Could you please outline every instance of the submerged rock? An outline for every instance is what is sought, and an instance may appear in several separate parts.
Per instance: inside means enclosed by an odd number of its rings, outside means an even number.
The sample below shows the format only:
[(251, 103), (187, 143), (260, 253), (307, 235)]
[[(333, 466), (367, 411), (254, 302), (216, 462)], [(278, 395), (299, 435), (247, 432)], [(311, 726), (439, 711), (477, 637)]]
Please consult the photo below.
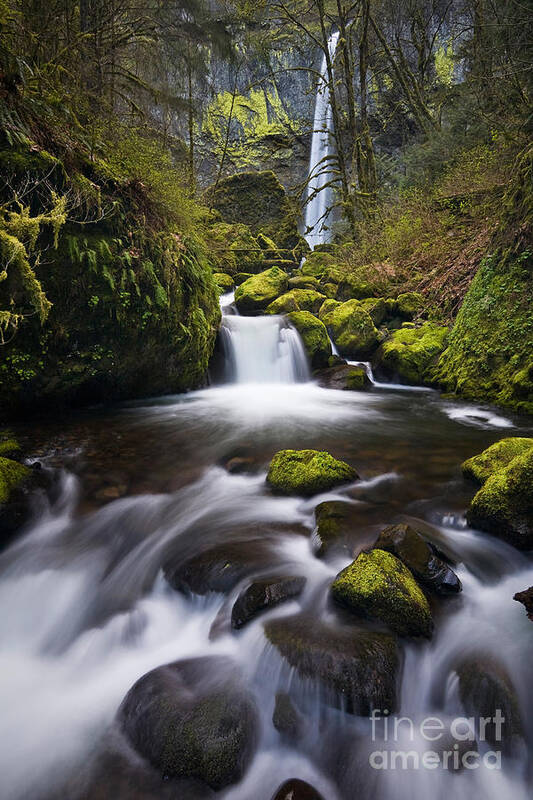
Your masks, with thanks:
[(529, 619), (533, 621), (533, 586), (527, 589), (517, 593), (514, 595), (513, 599), (523, 604), (526, 610)]
[(252, 697), (234, 679), (235, 666), (231, 660), (223, 657), (208, 657), (184, 660), (156, 668), (139, 679), (129, 691), (117, 712), (117, 720), (122, 730), (135, 749), (155, 767), (163, 776), (195, 778), (204, 781), (212, 788), (219, 789), (236, 782), (242, 777), (254, 753), (257, 735), (257, 713)]
[(352, 611), (375, 619), (384, 623), (397, 633), (404, 636), (422, 636), (430, 638), (433, 630), (433, 623), (428, 602), (409, 569), (396, 556), (382, 550), (374, 549), (369, 553), (361, 552), (355, 561), (339, 573), (331, 587), (332, 596), (336, 601)]
[(276, 493), (309, 496), (326, 491), (336, 486), (353, 481), (358, 477), (355, 469), (346, 463), (336, 459), (326, 451), (304, 450), (282, 450), (275, 454), (270, 464), (266, 482)]
[(288, 277), (286, 273), (277, 267), (272, 268), (253, 276), (238, 286), (235, 292), (235, 303), (240, 313), (245, 314), (256, 314), (262, 312), (274, 299), (278, 297), (286, 291), (288, 283)]
[(390, 377), (397, 377), (410, 384), (416, 384), (431, 383), (433, 378), (433, 369), (440, 355), (444, 350), (448, 333), (448, 328), (428, 322), (418, 328), (403, 327), (393, 332), (388, 340), (383, 343), (376, 356), (379, 368)]
[(370, 316), (361, 303), (357, 300), (350, 300), (339, 305), (331, 306), (327, 312), (322, 313), (322, 320), (327, 327), (341, 355), (356, 359), (364, 359), (373, 353), (381, 340), (381, 336)]
[(511, 460), (506, 467), (497, 470), (490, 475), (474, 497), (466, 515), (468, 523), (474, 527), (491, 533), (522, 549), (533, 549), (533, 448), (529, 448)]
[(407, 524), (398, 524), (384, 529), (375, 544), (375, 548), (392, 553), (404, 563), (418, 580), (431, 590), (442, 595), (460, 592), (462, 588), (460, 580), (453, 570), (441, 559), (435, 555), (432, 549), (419, 532)]
[(282, 314), (292, 312), (304, 311), (317, 313), (325, 299), (324, 295), (312, 289), (295, 288), (283, 294), (268, 305), (265, 311), (268, 314)]
[(318, 558), (333, 553), (341, 553), (353, 558), (355, 543), (359, 537), (359, 551), (364, 546), (370, 546), (372, 538), (369, 542), (367, 531), (359, 531), (357, 520), (357, 506), (353, 503), (342, 501), (324, 501), (315, 508), (316, 527), (312, 539), (313, 550)]
[(398, 666), (398, 652), (395, 638), (388, 634), (353, 628), (333, 629), (318, 620), (302, 615), (273, 619), (265, 624), (266, 636), (290, 666), (296, 669), (301, 677), (315, 680), (325, 689), (325, 700), (336, 706), (342, 705), (350, 714), (369, 715), (374, 708), (394, 710), (396, 705), (396, 674)]
[(324, 800), (323, 796), (307, 782), (299, 779), (292, 779), (285, 782), (281, 785), (273, 796), (272, 800)]
[(331, 344), (326, 328), (323, 323), (308, 311), (296, 311), (287, 315), (290, 322), (297, 330), (301, 338), (310, 362), (312, 368), (315, 369), (325, 365), (332, 353)]
[(533, 438), (517, 437), (507, 437), (496, 442), (481, 453), (463, 462), (461, 467), (464, 477), (471, 479), (483, 485), (489, 477), (496, 472), (507, 467), (515, 457), (523, 454), (533, 447)]
[(279, 733), (291, 740), (295, 740), (300, 736), (303, 729), (304, 721), (302, 716), (295, 706), (289, 694), (285, 692), (279, 692), (276, 694), (275, 705), (272, 720), (274, 726)]
[(275, 606), (282, 602), (297, 596), (302, 592), (306, 582), (306, 578), (301, 576), (272, 576), (258, 579), (240, 593), (232, 609), (231, 622), (233, 628), (237, 629), (243, 626), (261, 611)]
[(320, 386), (331, 389), (355, 391), (360, 391), (368, 389), (373, 385), (364, 367), (345, 364), (338, 365), (320, 370), (316, 375)]

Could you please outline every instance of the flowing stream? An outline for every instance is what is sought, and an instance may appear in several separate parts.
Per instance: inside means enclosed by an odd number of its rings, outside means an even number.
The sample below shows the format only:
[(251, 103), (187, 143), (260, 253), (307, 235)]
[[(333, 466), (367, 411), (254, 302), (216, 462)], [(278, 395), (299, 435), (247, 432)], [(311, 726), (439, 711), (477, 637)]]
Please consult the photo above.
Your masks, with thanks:
[[(104, 744), (119, 704), (136, 679), (154, 667), (191, 656), (230, 655), (261, 710), (256, 754), (242, 781), (216, 795), (227, 800), (270, 800), (283, 779), (304, 778), (329, 800), (459, 798), (463, 800), (527, 800), (533, 775), (526, 751), (533, 741), (531, 679), (533, 627), (512, 594), (533, 584), (533, 559), (490, 536), (467, 528), (463, 513), (474, 490), (461, 479), (460, 462), (505, 435), (532, 435), (526, 419), (441, 399), (437, 393), (377, 388), (366, 393), (322, 389), (310, 380), (298, 335), (280, 318), (243, 318), (233, 315), (230, 295), (222, 300), (226, 383), (185, 395), (157, 399), (43, 424), (37, 432), (20, 432), (47, 468), (62, 469), (54, 503), (38, 502), (32, 526), (0, 555), (0, 709), (0, 797), (4, 800), (152, 798), (163, 796), (140, 789), (106, 793), (107, 779), (91, 785), (90, 768)], [(352, 502), (357, 527), (371, 543), (385, 525), (404, 520), (415, 522), (455, 562), (464, 592), (437, 604), (435, 637), (429, 642), (403, 641), (399, 712), (417, 722), (428, 716), (463, 716), (455, 672), (458, 660), (471, 653), (499, 661), (514, 686), (525, 741), (503, 757), (501, 770), (375, 770), (368, 763), (372, 743), (368, 720), (325, 706), (312, 678), (303, 685), (305, 731), (297, 744), (284, 741), (271, 722), (276, 691), (297, 689), (298, 678), (264, 637), (264, 621), (301, 611), (336, 630), (350, 625), (328, 599), (328, 586), (350, 557), (316, 558), (311, 548), (315, 505), (328, 498)], [(361, 481), (312, 499), (272, 496), (264, 483), (269, 460), (279, 448), (323, 448), (357, 466)], [(184, 561), (214, 546), (233, 543), (251, 556), (248, 574), (227, 593), (185, 596), (169, 587), (160, 569), (168, 556)], [(237, 633), (228, 625), (232, 603), (249, 578), (275, 569), (307, 577), (302, 595), (257, 617)], [(232, 457), (246, 458), (250, 469), (234, 475), (223, 466)], [(426, 745), (417, 734), (406, 749), (422, 750)]]

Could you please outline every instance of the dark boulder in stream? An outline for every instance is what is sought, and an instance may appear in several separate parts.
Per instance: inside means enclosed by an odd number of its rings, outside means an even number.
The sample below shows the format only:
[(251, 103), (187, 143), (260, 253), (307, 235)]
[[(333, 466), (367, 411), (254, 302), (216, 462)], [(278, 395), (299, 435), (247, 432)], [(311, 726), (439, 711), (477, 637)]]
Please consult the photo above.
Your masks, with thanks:
[(316, 556), (321, 558), (331, 554), (342, 554), (353, 558), (357, 554), (365, 547), (371, 547), (374, 537), (366, 528), (362, 529), (358, 505), (352, 502), (334, 500), (332, 501), (325, 501), (316, 506), (315, 511), (316, 526), (312, 538), (312, 548)]
[(324, 700), (331, 705), (344, 708), (347, 712), (360, 715), (369, 715), (373, 709), (385, 709), (394, 710), (396, 705), (396, 677), (399, 661), (396, 639), (391, 635), (355, 627), (334, 628), (304, 614), (270, 620), (264, 627), (267, 638), (291, 667), (296, 669), (301, 678), (314, 680), (322, 687)]
[(515, 593), (513, 599), (523, 604), (526, 610), (529, 619), (533, 621), (533, 586), (527, 589), (520, 592)]
[(459, 579), (453, 570), (441, 559), (435, 555), (431, 548), (418, 531), (406, 524), (398, 524), (384, 528), (375, 544), (375, 548), (392, 553), (404, 563), (418, 580), (433, 592), (443, 595), (460, 592), (462, 587)]
[(315, 377), (317, 377), (319, 385), (324, 388), (353, 391), (361, 391), (370, 388), (372, 384), (364, 367), (347, 364), (340, 364), (340, 365), (329, 367), (321, 370), (315, 373)]
[(249, 693), (240, 686), (235, 676), (235, 664), (229, 659), (222, 657), (204, 657), (180, 661), (157, 668), (140, 678), (128, 692), (117, 713), (117, 721), (132, 746), (164, 776), (192, 778), (202, 780), (215, 790), (237, 782), (244, 773), (255, 751), (258, 719), (255, 705)]
[(317, 790), (307, 782), (299, 779), (291, 779), (282, 784), (273, 796), (272, 800), (324, 800), (323, 796), (317, 792)]
[(232, 609), (231, 621), (232, 627), (237, 629), (242, 627), (261, 611), (275, 606), (282, 602), (297, 596), (302, 592), (306, 582), (306, 578), (302, 576), (271, 576), (256, 580), (240, 593)]

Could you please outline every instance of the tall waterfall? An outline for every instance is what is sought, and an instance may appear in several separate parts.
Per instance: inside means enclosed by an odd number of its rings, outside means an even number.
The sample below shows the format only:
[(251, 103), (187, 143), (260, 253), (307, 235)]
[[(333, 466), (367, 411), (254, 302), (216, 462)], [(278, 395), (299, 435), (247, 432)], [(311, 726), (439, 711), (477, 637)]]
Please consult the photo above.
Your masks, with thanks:
[[(331, 187), (323, 189), (316, 194), (332, 177), (329, 173), (330, 163), (328, 157), (332, 155), (332, 145), (331, 136), (333, 125), (326, 57), (324, 53), (321, 68), (321, 80), (317, 88), (309, 169), (309, 180), (307, 192), (308, 201), (306, 207), (305, 218), (306, 232), (305, 237), (311, 248), (328, 240), (327, 222), (329, 215), (328, 209), (331, 204)], [(328, 43), (329, 54), (333, 59), (340, 33), (336, 32), (331, 34)]]

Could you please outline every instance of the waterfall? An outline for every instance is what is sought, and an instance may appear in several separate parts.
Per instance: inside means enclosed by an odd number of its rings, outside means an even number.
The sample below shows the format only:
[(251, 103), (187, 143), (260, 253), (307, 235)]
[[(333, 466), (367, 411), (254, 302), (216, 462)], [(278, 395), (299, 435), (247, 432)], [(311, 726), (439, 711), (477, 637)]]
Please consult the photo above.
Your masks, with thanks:
[[(328, 240), (328, 232), (325, 228), (329, 215), (328, 209), (331, 204), (331, 186), (315, 193), (330, 180), (329, 169), (330, 163), (327, 159), (333, 152), (331, 137), (333, 126), (327, 71), (326, 55), (324, 55), (321, 67), (321, 80), (317, 88), (309, 169), (309, 181), (307, 191), (307, 200), (305, 219), (306, 232), (305, 237), (311, 248)], [(329, 37), (328, 44), (329, 55), (333, 59), (340, 33), (336, 32)]]

